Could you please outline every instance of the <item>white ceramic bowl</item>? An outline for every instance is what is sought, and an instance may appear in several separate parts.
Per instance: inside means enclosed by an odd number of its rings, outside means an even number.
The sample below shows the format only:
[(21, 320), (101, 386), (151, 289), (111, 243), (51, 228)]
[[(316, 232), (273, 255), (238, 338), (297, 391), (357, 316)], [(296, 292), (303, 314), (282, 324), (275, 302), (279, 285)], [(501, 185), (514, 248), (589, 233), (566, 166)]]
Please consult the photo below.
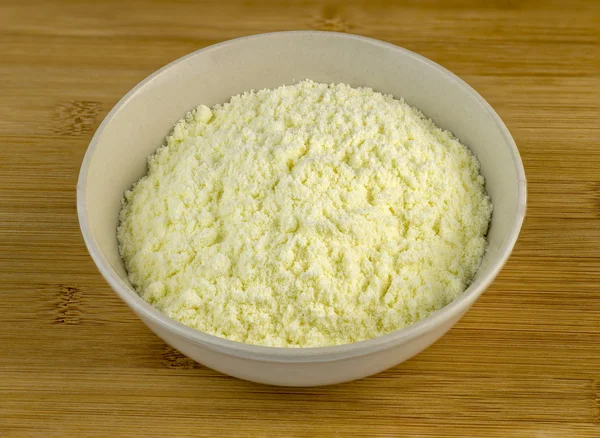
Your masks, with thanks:
[[(486, 101), (464, 82), (444, 68), (414, 53), (390, 44), (358, 36), (326, 32), (300, 31), (263, 34), (229, 41), (200, 50), (171, 63), (150, 76), (135, 87), (112, 109), (93, 137), (82, 164), (77, 189), (77, 202), (80, 225), (87, 247), (101, 273), (115, 291), (148, 326), (166, 342), (193, 359), (219, 371), (244, 379), (276, 385), (306, 386), (330, 384), (361, 378), (381, 371), (408, 359), (433, 343), (455, 324), (493, 280), (509, 256), (521, 228), (526, 206), (526, 180), (518, 150), (507, 128)], [(200, 104), (212, 105), (225, 102), (232, 96), (251, 89), (272, 88), (307, 78), (321, 82), (345, 83), (355, 86), (365, 86), (400, 97), (420, 109), (440, 126), (451, 131), (474, 152), (480, 161), (487, 189), (495, 208), (488, 236), (489, 249), (471, 286), (455, 301), (417, 324), (374, 339), (341, 346), (295, 349), (254, 346), (226, 340), (194, 330), (172, 320), (155, 309), (136, 294), (128, 280), (117, 249), (116, 231), (123, 192), (146, 173), (146, 158), (159, 147), (176, 122), (189, 110)]]

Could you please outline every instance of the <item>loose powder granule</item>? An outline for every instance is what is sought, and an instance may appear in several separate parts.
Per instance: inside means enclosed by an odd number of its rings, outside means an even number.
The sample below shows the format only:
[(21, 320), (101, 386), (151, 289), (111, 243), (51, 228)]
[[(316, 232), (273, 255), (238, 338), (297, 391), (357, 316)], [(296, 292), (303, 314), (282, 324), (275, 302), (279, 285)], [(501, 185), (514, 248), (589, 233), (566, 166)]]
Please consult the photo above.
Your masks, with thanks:
[(420, 112), (403, 101), (368, 89), (306, 81), (295, 85), (245, 93), (211, 109), (201, 105), (177, 123), (166, 144), (148, 159), (148, 173), (125, 194), (118, 232), (119, 247), (131, 282), (144, 299), (173, 319), (203, 332), (245, 343), (289, 347), (312, 347), (349, 343), (372, 338), (414, 323), (451, 302), (464, 291), (479, 265), (486, 248), (485, 236), (492, 211), (476, 157), (449, 132), (442, 130)]

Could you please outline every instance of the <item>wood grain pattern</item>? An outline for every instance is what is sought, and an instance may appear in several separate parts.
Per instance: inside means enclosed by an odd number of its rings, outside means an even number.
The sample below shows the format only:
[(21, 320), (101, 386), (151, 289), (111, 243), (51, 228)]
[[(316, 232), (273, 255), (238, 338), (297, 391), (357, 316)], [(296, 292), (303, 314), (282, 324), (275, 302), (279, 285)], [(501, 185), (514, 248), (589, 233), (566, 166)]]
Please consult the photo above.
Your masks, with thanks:
[[(597, 1), (555, 2), (528, 0), (458, 1), (282, 1), (86, 1), (0, 1), (0, 346), (0, 436), (291, 436), (600, 437), (600, 5)], [(496, 281), (454, 329), (433, 346), (410, 361), (371, 378), (332, 387), (305, 389), (274, 388), (231, 379), (189, 360), (160, 341), (126, 307), (101, 279), (81, 240), (76, 216), (75, 187), (79, 166), (93, 132), (116, 101), (136, 83), (161, 66), (193, 50), (231, 38), (262, 32), (291, 29), (322, 29), (356, 33), (396, 43), (430, 58), (462, 76), (490, 102), (503, 118), (519, 144), (529, 183), (529, 212), (514, 254)]]

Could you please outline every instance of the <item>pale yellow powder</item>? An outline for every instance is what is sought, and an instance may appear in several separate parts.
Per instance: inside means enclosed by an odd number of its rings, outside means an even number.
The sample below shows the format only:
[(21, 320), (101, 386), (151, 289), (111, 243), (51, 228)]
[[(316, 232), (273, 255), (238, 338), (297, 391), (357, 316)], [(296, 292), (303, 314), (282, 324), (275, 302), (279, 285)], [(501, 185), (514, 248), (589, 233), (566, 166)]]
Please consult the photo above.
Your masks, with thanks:
[(466, 288), (484, 253), (492, 206), (484, 190), (478, 162), (471, 152), (448, 132), (442, 131), (415, 109), (402, 102), (369, 89), (304, 81), (300, 84), (234, 96), (229, 103), (210, 109), (202, 105), (178, 122), (166, 145), (149, 158), (149, 173), (126, 193), (118, 231), (119, 246), (131, 281), (142, 297), (173, 319), (204, 332), (241, 342), (274, 346), (302, 347), (341, 344), (372, 338), (414, 323), (455, 299)]

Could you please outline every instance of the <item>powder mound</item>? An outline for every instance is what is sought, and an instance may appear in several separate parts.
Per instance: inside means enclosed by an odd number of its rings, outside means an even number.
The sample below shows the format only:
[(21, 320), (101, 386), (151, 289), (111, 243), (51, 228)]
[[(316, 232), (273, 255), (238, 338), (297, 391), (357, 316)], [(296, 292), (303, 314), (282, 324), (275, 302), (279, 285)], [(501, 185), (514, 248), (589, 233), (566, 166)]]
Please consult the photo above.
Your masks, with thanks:
[(271, 346), (306, 347), (342, 344), (373, 338), (414, 323), (451, 302), (464, 291), (479, 265), (486, 248), (485, 237), (492, 211), (476, 157), (448, 131), (443, 131), (421, 113), (404, 102), (368, 89), (306, 81), (290, 86), (245, 93), (211, 109), (201, 105), (178, 122), (164, 145), (148, 161), (149, 172), (125, 194), (118, 232), (119, 248), (132, 284), (144, 299), (176, 321), (201, 331), (235, 341)]

